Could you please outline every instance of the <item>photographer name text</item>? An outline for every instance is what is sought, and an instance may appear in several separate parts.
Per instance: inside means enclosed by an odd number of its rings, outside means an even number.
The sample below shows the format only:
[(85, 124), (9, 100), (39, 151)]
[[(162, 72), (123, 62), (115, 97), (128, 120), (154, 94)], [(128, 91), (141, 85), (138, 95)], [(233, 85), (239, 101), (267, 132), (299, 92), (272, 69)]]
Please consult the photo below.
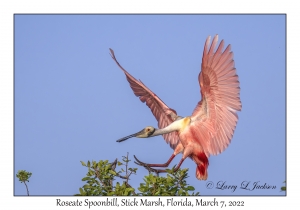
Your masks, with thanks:
[(276, 188), (276, 186), (275, 185), (271, 185), (267, 183), (263, 183), (259, 181), (253, 181), (255, 182), (248, 181), (244, 181), (239, 184), (240, 185), (229, 184), (225, 181), (219, 181), (215, 183), (211, 181), (208, 181), (206, 184), (206, 188), (209, 189), (228, 190), (232, 192), (234, 192), (238, 189), (250, 191), (259, 190), (275, 190)]

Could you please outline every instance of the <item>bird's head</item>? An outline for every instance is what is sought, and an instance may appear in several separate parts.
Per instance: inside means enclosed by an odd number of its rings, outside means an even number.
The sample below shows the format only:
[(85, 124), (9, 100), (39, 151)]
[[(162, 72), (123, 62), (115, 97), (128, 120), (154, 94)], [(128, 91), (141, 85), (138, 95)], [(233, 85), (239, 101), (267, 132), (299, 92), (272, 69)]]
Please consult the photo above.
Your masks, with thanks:
[(152, 137), (150, 136), (154, 133), (155, 129), (155, 128), (151, 126), (148, 126), (146, 127), (140, 131), (136, 133), (130, 135), (122, 138), (118, 140), (117, 141), (117, 142), (121, 142), (133, 137), (141, 138), (145, 138)]

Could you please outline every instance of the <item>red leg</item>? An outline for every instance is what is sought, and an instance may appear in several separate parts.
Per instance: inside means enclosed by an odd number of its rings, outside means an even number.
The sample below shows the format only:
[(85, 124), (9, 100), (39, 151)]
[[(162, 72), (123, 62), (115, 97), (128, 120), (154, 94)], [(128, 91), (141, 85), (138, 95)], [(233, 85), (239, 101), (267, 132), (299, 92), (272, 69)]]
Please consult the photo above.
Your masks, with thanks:
[(174, 170), (175, 173), (180, 167), (185, 159), (181, 159), (179, 163)]
[[(153, 172), (156, 172), (157, 174), (160, 173), (164, 173), (168, 172), (164, 169), (155, 169), (145, 166), (147, 169)], [(180, 167), (185, 159), (181, 159), (179, 163), (175, 168), (173, 171), (176, 172)]]
[[(135, 163), (139, 165), (143, 166), (147, 169), (152, 172), (154, 172), (158, 174), (159, 173), (163, 173), (168, 172), (164, 169), (154, 169), (150, 167), (167, 167), (170, 163), (175, 156), (176, 155), (172, 155), (168, 161), (167, 163), (163, 164), (147, 164), (140, 162), (143, 164), (140, 164), (136, 162)], [(178, 165), (175, 167), (174, 172), (176, 172), (180, 167), (185, 159), (181, 159)], [(139, 160), (135, 157), (138, 162)], [(163, 166), (163, 165), (167, 165), (167, 166)]]
[[(134, 156), (137, 162), (134, 162), (137, 164), (141, 166), (144, 166), (148, 171), (159, 173), (166, 172), (166, 170), (162, 169), (154, 169), (150, 167), (168, 167), (171, 162), (177, 154), (181, 153), (184, 149), (183, 145), (180, 143), (179, 143), (174, 150), (174, 152), (166, 163), (162, 164), (149, 164), (142, 162), (135, 157), (137, 156)], [(185, 156), (183, 156), (179, 163), (175, 168), (174, 171), (177, 171), (180, 167), (182, 163), (188, 155), (187, 153)], [(189, 149), (188, 151), (190, 151)]]
[(148, 164), (140, 161), (140, 159), (139, 161), (135, 155), (134, 154), (134, 158), (135, 158), (137, 162), (135, 162), (136, 164), (146, 167), (168, 167), (172, 160), (173, 160), (175, 156), (176, 155), (172, 154), (168, 161), (166, 163), (162, 164)]

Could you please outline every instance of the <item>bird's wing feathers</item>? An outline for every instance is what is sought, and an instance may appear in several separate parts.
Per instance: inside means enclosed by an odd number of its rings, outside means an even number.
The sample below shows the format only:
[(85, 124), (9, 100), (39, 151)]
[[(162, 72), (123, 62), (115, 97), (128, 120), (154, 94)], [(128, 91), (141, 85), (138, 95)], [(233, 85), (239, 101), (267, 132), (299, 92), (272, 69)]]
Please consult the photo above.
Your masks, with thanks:
[[(158, 126), (159, 128), (163, 128), (167, 126), (176, 120), (177, 116), (178, 118), (176, 111), (170, 108), (154, 93), (142, 83), (142, 81), (136, 79), (125, 70), (119, 63), (116, 58), (112, 49), (110, 49), (111, 55), (113, 59), (117, 64), (123, 71), (124, 72), (129, 83), (135, 95), (140, 98), (140, 100), (144, 103), (145, 101), (147, 106), (148, 106), (158, 122)], [(164, 134), (163, 136), (167, 143), (169, 143), (172, 148), (174, 149), (177, 145), (179, 142), (178, 132), (172, 132), (168, 134)]]
[(236, 126), (238, 118), (236, 112), (241, 110), (240, 91), (238, 78), (235, 67), (234, 67), (233, 54), (230, 50), (230, 44), (222, 53), (224, 44), (223, 40), (221, 41), (219, 46), (215, 52), (215, 50), (218, 40), (218, 36), (216, 34), (209, 49), (210, 37), (207, 38), (204, 49), (200, 74), (199, 74), (198, 78), (201, 90), (202, 99), (197, 105), (191, 117), (192, 122), (190, 128), (197, 140), (202, 146), (207, 155), (215, 155), (221, 153), (229, 144)]

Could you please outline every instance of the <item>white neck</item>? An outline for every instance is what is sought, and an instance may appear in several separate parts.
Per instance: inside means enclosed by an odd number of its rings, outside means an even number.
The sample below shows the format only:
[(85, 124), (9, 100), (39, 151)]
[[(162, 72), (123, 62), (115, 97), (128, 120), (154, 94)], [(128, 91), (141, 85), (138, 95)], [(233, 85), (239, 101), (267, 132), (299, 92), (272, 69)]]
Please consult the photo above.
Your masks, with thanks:
[(181, 129), (182, 125), (183, 122), (185, 118), (182, 118), (182, 119), (175, 121), (166, 127), (161, 129), (156, 129), (152, 135), (151, 136), (151, 137), (154, 136), (165, 134), (175, 131), (179, 131)]

